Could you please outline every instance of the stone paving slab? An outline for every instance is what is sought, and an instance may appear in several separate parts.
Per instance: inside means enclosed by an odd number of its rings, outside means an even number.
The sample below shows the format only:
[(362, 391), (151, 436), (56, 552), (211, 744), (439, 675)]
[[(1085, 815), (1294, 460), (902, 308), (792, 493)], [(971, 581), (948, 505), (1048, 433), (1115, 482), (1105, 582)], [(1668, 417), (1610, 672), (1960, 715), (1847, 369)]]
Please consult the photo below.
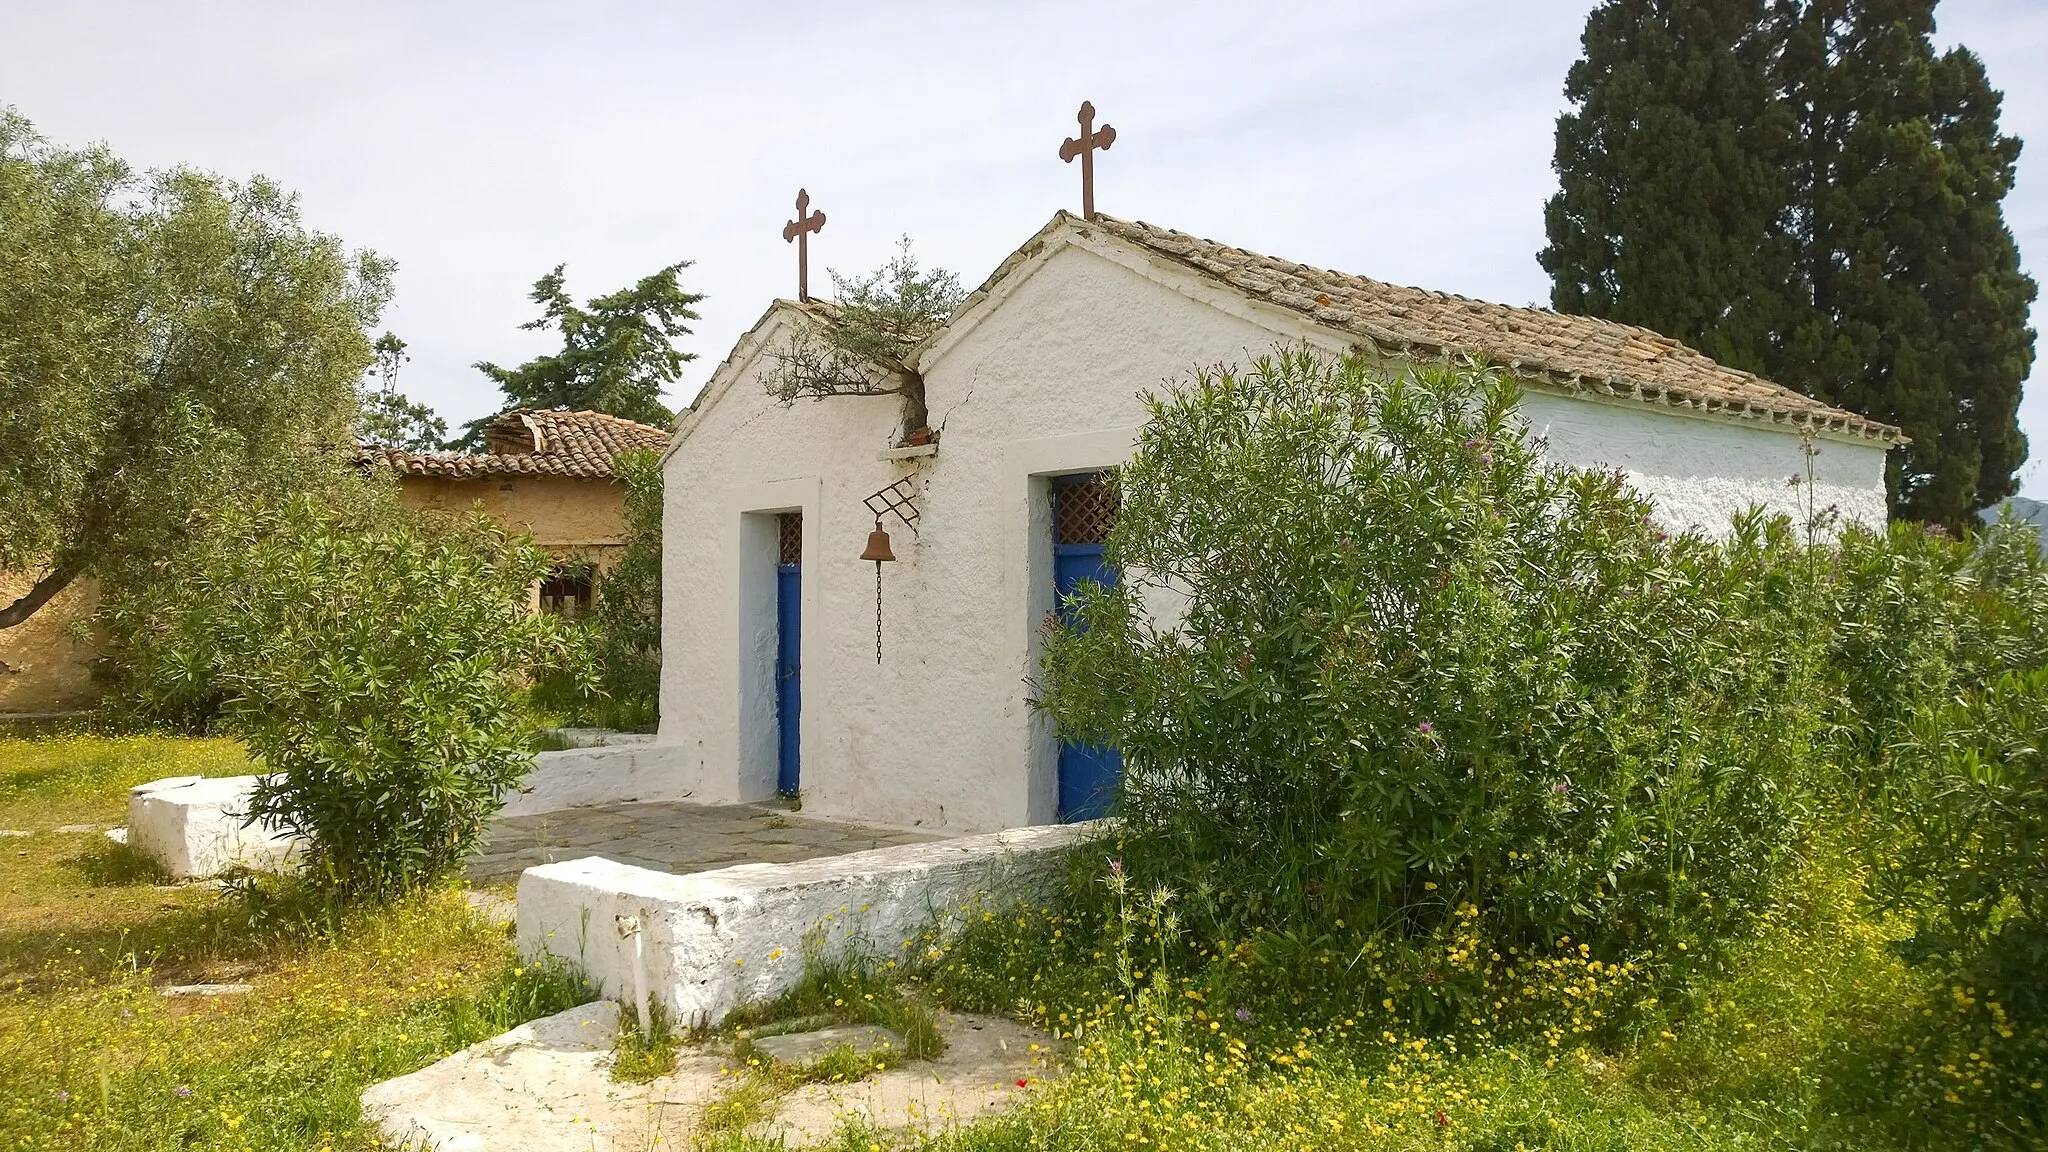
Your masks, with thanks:
[(941, 1011), (937, 1022), (947, 1049), (936, 1061), (912, 1061), (848, 1084), (811, 1083), (784, 1097), (773, 1118), (749, 1133), (759, 1139), (794, 1149), (834, 1144), (842, 1127), (849, 1119), (903, 1134), (913, 1140), (937, 1138), (960, 1126), (1001, 1113), (1021, 1101), (1030, 1088), (1055, 1073), (1053, 1039), (1046, 1034), (1007, 1019)]
[(797, 1066), (808, 1064), (843, 1048), (849, 1048), (856, 1056), (886, 1050), (902, 1051), (907, 1047), (904, 1038), (892, 1030), (874, 1025), (835, 1025), (808, 1031), (783, 1033), (752, 1037), (753, 1048), (777, 1062)]
[[(360, 1096), (363, 1110), (393, 1147), (451, 1152), (628, 1152), (701, 1146), (706, 1109), (739, 1088), (736, 1063), (719, 1044), (685, 1046), (673, 1071), (646, 1084), (614, 1082), (609, 1074), (619, 1015), (617, 1004), (603, 1000), (525, 1024), (408, 1075), (371, 1086)], [(948, 1130), (1013, 1106), (1045, 1078), (1057, 1074), (1052, 1038), (1011, 1020), (941, 1012), (937, 1022), (947, 1050), (934, 1061), (912, 1061), (848, 1084), (807, 1084), (768, 1106), (770, 1114), (746, 1133), (759, 1143), (795, 1149), (834, 1144), (849, 1119), (901, 1133), (907, 1140), (940, 1136)]]
[(929, 834), (807, 818), (773, 805), (708, 805), (674, 801), (650, 801), (501, 818), (490, 824), (483, 849), (468, 866), (471, 878), (484, 881), (511, 878), (531, 866), (595, 855), (638, 867), (683, 874), (753, 862), (784, 863), (941, 839)]

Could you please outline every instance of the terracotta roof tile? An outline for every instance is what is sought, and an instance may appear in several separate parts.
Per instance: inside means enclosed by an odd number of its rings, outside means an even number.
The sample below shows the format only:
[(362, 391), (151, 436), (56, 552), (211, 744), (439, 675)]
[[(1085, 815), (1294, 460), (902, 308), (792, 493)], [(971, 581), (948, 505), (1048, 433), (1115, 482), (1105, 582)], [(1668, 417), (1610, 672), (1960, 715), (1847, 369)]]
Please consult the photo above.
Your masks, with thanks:
[(463, 478), (508, 475), (535, 475), (604, 478), (613, 476), (611, 461), (616, 453), (634, 449), (661, 450), (667, 446), (669, 434), (661, 429), (598, 412), (527, 409), (505, 412), (485, 427), (489, 453), (418, 452), (368, 445), (361, 446), (359, 459), (372, 466), (389, 468), (402, 476)]
[(1517, 308), (1300, 265), (1148, 224), (1098, 214), (1092, 224), (1226, 283), (1237, 290), (1308, 315), (1317, 322), (1356, 335), (1389, 355), (1474, 356), (1501, 365), (1522, 378), (1568, 390), (1788, 425), (1843, 436), (1897, 444), (1906, 440), (1898, 428), (1834, 407), (1750, 373), (1726, 367), (1675, 340), (1643, 328), (1536, 308)]

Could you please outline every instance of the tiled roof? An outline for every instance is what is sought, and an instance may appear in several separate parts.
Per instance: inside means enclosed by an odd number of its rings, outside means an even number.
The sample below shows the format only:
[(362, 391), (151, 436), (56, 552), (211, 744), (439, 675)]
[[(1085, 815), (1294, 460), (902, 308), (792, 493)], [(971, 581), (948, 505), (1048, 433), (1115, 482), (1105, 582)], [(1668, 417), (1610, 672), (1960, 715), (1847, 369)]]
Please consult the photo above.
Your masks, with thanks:
[(484, 428), (489, 453), (417, 452), (368, 445), (362, 446), (360, 459), (373, 466), (387, 467), (403, 476), (466, 478), (505, 475), (538, 475), (601, 478), (612, 477), (611, 458), (619, 452), (635, 449), (664, 449), (669, 435), (661, 429), (597, 412), (527, 409), (502, 413)]
[[(1098, 214), (1092, 223), (1108, 233), (1136, 243), (1248, 295), (1292, 309), (1325, 326), (1349, 333), (1391, 355), (1474, 356), (1500, 365), (1523, 378), (1573, 391), (1775, 423), (1888, 443), (1906, 440), (1898, 428), (1831, 406), (1750, 373), (1729, 368), (1672, 339), (1643, 328), (1543, 309), (1512, 307), (1291, 263), (1152, 225)], [(1090, 224), (1069, 216), (1067, 222), (1084, 229)]]

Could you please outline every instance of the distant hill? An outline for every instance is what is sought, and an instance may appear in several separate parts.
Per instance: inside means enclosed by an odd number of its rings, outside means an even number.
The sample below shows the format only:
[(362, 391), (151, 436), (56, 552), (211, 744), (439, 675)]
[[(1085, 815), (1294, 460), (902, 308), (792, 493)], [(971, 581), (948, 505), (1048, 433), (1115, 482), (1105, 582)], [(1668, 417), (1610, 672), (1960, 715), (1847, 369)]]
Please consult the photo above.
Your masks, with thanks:
[(1987, 524), (1996, 522), (2005, 509), (2009, 508), (2014, 518), (2031, 524), (2040, 537), (2043, 550), (2048, 552), (2048, 502), (2015, 495), (2000, 503), (1981, 510), (1978, 514), (1981, 520)]

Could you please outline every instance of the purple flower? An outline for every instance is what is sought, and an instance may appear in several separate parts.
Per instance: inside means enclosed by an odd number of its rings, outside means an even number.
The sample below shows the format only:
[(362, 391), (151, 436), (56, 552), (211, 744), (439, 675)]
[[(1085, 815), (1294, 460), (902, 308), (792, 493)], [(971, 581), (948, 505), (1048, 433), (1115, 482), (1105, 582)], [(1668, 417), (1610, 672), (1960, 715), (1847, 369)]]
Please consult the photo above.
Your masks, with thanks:
[(1422, 733), (1427, 734), (1433, 732), (1433, 723), (1426, 721), (1419, 723), (1417, 730)]
[(1477, 439), (1467, 439), (1464, 443), (1464, 448), (1475, 448), (1481, 445), (1481, 441)]
[(1480, 462), (1484, 465), (1490, 465), (1493, 461), (1493, 455), (1489, 452), (1485, 452), (1480, 455)]
[(1112, 875), (1122, 875), (1124, 869), (1120, 859), (1113, 859), (1109, 861), (1109, 870)]
[(1243, 1007), (1239, 1007), (1234, 1010), (1233, 1015), (1236, 1020), (1241, 1023), (1249, 1023), (1253, 1018), (1253, 1013), (1247, 1008)]
[(60, 1089), (55, 1092), (55, 1099), (60, 1103), (68, 1102), (71, 1098), (69, 1093), (65, 1090)]
[(1570, 790), (1570, 786), (1568, 782), (1564, 781), (1558, 781), (1553, 786), (1553, 792), (1560, 794), (1567, 794)]
[(1794, 474), (1789, 477), (1788, 483), (1792, 487), (1799, 487), (1803, 482), (1803, 477), (1798, 474)]
[(176, 1094), (179, 1098), (189, 1098), (193, 1093), (192, 1089), (188, 1086), (179, 1085), (175, 1090)]

